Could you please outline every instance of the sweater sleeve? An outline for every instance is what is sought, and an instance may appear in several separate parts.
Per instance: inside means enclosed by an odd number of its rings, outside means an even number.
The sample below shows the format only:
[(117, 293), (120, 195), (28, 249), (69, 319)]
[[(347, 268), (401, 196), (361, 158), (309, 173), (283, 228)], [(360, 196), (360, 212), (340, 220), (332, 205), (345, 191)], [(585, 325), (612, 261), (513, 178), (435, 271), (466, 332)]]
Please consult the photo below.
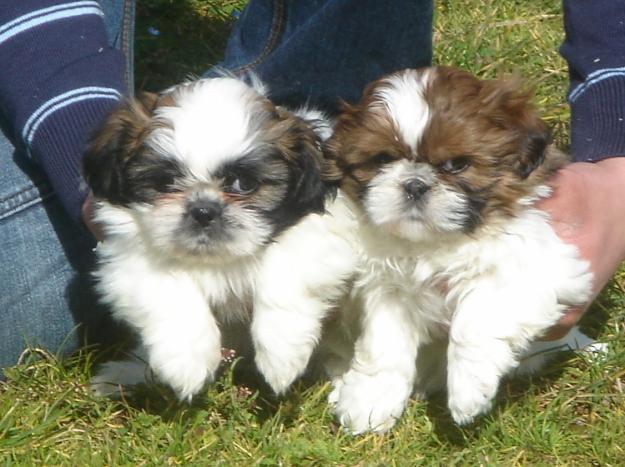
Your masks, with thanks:
[(126, 91), (124, 83), (124, 60), (122, 52), (109, 47), (101, 9), (96, 1), (6, 0), (0, 9), (0, 110), (7, 125), (8, 136), (17, 148), (24, 151), (42, 167), (61, 202), (74, 220), (79, 221), (81, 207), (87, 191), (81, 176), (81, 158), (87, 141), (93, 130)]
[(571, 154), (575, 161), (595, 161), (614, 156), (625, 156), (625, 2), (612, 0), (564, 0), (565, 40), (560, 49), (561, 54), (567, 61), (569, 66), (570, 86), (568, 97), (571, 110)]

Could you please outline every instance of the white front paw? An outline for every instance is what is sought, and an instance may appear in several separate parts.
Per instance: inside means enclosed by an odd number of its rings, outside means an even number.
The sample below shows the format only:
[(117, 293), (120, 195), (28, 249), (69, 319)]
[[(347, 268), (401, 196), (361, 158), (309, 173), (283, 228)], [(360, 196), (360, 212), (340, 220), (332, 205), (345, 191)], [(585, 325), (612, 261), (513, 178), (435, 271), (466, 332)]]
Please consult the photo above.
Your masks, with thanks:
[(290, 358), (285, 358), (284, 354), (271, 353), (264, 348), (261, 348), (256, 351), (255, 362), (258, 369), (274, 392), (279, 395), (284, 393), (296, 379), (299, 376), (305, 371), (309, 359), (304, 356), (295, 354)]
[(195, 349), (187, 349), (176, 353), (155, 349), (150, 353), (150, 365), (158, 379), (172, 388), (175, 392), (179, 400), (190, 401), (194, 395), (201, 391), (205, 384), (214, 380), (215, 373), (221, 361), (221, 351), (219, 346), (213, 346), (209, 348)]
[[(454, 369), (450, 369), (448, 377), (448, 406), (455, 422), (459, 425), (465, 425), (471, 423), (478, 415), (486, 413), (491, 409), (492, 401), (496, 394), (499, 385), (500, 377), (491, 368), (483, 367), (480, 371), (470, 372), (465, 369), (459, 368), (463, 364), (459, 364)], [(475, 366), (470, 363), (466, 363), (467, 366)]]
[(351, 370), (333, 382), (334, 389), (329, 396), (329, 402), (332, 406), (333, 413), (337, 416), (341, 424), (353, 434), (358, 434), (368, 431), (382, 433), (391, 429), (404, 411), (412, 390), (412, 384), (403, 376), (396, 372), (380, 372), (370, 375)]
[(320, 328), (314, 324), (299, 322), (299, 329), (295, 325), (285, 328), (285, 320), (278, 323), (266, 318), (273, 316), (266, 313), (262, 315), (265, 319), (261, 320), (258, 313), (252, 326), (252, 331), (255, 353), (255, 362), (258, 369), (275, 393), (279, 395), (284, 393), (296, 379), (304, 373), (306, 369), (315, 346)]

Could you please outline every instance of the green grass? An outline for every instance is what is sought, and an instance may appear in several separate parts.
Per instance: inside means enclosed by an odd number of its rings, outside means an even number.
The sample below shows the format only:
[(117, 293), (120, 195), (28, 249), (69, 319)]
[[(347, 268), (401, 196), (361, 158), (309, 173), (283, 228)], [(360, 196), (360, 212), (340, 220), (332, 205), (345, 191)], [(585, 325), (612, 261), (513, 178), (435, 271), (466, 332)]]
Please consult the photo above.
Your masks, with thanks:
[[(243, 9), (246, 0), (144, 0), (137, 2), (137, 17), (135, 39), (135, 82), (137, 90), (158, 91), (184, 80), (191, 76), (198, 76), (220, 60), (223, 54), (229, 29), (237, 12)], [(158, 35), (151, 34), (150, 29), (158, 31)]]
[[(166, 390), (148, 392), (132, 400), (116, 402), (94, 398), (86, 388), (94, 357), (89, 351), (61, 364), (50, 356), (10, 370), (8, 382), (0, 384), (0, 465), (424, 465), (620, 465), (625, 457), (623, 442), (625, 438), (625, 340), (625, 272), (620, 272), (584, 320), (584, 329), (593, 337), (609, 343), (610, 351), (603, 360), (593, 360), (581, 355), (568, 355), (551, 365), (540, 377), (503, 384), (494, 411), (470, 427), (460, 429), (452, 423), (441, 397), (426, 402), (414, 401), (390, 435), (348, 436), (339, 429), (326, 408), (327, 384), (299, 385), (283, 400), (276, 401), (266, 394), (234, 383), (232, 368), (190, 406), (178, 405)], [(562, 38), (560, 0), (529, 2), (506, 0), (440, 1), (437, 7), (435, 39), (435, 62), (462, 66), (486, 78), (513, 71), (527, 78), (536, 91), (536, 103), (555, 130), (559, 145), (566, 146), (568, 111), (563, 99), (566, 91), (566, 67), (556, 50)], [(197, 74), (219, 59), (231, 20), (231, 9), (240, 7), (243, 1), (213, 0), (153, 0), (140, 2), (137, 38), (137, 87), (153, 91), (173, 84), (192, 73)], [(147, 34), (150, 25), (160, 30), (158, 38)]]

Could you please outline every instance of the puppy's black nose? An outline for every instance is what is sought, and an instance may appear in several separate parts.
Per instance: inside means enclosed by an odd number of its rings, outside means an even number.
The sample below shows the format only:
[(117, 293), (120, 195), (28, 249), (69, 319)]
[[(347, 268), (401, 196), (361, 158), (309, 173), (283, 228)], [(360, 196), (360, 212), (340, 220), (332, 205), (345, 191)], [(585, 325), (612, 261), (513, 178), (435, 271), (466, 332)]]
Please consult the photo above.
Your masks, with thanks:
[(203, 226), (206, 226), (222, 213), (223, 209), (221, 205), (217, 202), (211, 201), (195, 201), (189, 206), (188, 210), (192, 218), (199, 224)]
[(420, 180), (416, 179), (404, 183), (403, 187), (409, 199), (416, 200), (422, 197), (431, 187)]

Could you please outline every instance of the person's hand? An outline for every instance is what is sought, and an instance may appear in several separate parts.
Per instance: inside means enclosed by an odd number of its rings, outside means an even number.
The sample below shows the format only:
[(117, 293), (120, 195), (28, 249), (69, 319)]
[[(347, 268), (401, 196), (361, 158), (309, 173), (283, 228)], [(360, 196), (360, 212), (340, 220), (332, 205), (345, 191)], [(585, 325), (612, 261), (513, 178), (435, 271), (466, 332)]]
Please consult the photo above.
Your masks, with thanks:
[(98, 241), (103, 241), (103, 232), (101, 226), (94, 221), (93, 216), (94, 205), (93, 204), (93, 197), (91, 193), (89, 193), (82, 206), (81, 211), (81, 216), (84, 224)]
[[(625, 258), (625, 157), (616, 157), (593, 163), (573, 163), (560, 170), (550, 182), (554, 191), (551, 197), (540, 202), (537, 206), (551, 215), (551, 224), (557, 234), (564, 242), (576, 245), (582, 258), (587, 260), (594, 275), (592, 301), (614, 274), (620, 264)], [(590, 304), (590, 301), (585, 307), (568, 311), (560, 320), (542, 339), (546, 340), (554, 340), (564, 336), (579, 320)]]

